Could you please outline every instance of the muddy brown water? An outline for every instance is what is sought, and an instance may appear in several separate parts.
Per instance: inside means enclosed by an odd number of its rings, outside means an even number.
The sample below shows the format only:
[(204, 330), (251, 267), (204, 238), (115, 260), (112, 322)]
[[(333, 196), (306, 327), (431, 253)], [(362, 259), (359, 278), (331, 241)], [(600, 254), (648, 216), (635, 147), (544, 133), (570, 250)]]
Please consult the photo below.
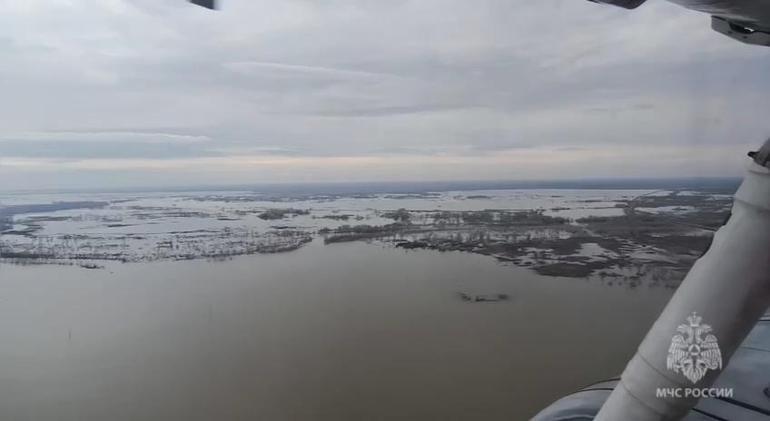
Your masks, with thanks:
[[(272, 255), (243, 256), (224, 262), (195, 261), (108, 265), (104, 271), (62, 266), (20, 266), (0, 264), (0, 419), (17, 420), (476, 420), (523, 420), (559, 397), (589, 383), (617, 375), (672, 292), (661, 288), (605, 286), (595, 281), (540, 276), (528, 270), (500, 264), (490, 257), (457, 252), (395, 249), (374, 244), (353, 243), (324, 246), (316, 242), (297, 251)], [(467, 303), (456, 294), (508, 294), (510, 301), (491, 303)]]

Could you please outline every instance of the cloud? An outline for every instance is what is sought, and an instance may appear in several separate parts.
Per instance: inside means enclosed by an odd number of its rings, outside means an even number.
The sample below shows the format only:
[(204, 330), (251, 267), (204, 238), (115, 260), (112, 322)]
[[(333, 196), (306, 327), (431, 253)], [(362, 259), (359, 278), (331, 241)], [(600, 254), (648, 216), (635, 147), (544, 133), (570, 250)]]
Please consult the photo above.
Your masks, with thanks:
[(138, 132), (116, 131), (90, 132), (67, 131), (69, 132), (32, 132), (10, 133), (0, 135), (0, 156), (8, 158), (45, 158), (65, 160), (72, 160), (104, 158), (132, 158), (173, 159), (196, 156), (211, 156), (220, 154), (211, 149), (212, 141), (210, 137), (157, 132)]
[(158, 132), (103, 131), (98, 132), (78, 131), (65, 131), (63, 132), (30, 132), (10, 133), (0, 134), (0, 142), (11, 142), (15, 141), (24, 142), (62, 142), (66, 143), (81, 142), (110, 142), (145, 143), (198, 143), (212, 141), (208, 136), (200, 136)]
[[(763, 89), (767, 87), (768, 50), (735, 42), (709, 30), (708, 17), (659, 0), (630, 11), (578, 0), (546, 0), (535, 2), (436, 0), (358, 1), (347, 0), (225, 1), (221, 11), (211, 12), (179, 0), (29, 1), (7, 4), (0, 18), (0, 86), (0, 174), (3, 179), (45, 188), (50, 171), (61, 170), (60, 183), (82, 184), (152, 182), (144, 172), (168, 169), (166, 177), (190, 178), (238, 184), (250, 174), (264, 180), (306, 178), (375, 180), (411, 176), (423, 179), (505, 177), (616, 176), (639, 172), (632, 150), (638, 154), (667, 156), (646, 167), (650, 176), (669, 174), (733, 175), (741, 172), (740, 161), (720, 159), (726, 153), (739, 157), (770, 134), (763, 115), (770, 102)], [(610, 153), (614, 159), (601, 166), (594, 157)], [(425, 172), (404, 169), (416, 161)], [(265, 161), (275, 163), (268, 172), (261, 173)], [(531, 158), (541, 166), (521, 164)]]

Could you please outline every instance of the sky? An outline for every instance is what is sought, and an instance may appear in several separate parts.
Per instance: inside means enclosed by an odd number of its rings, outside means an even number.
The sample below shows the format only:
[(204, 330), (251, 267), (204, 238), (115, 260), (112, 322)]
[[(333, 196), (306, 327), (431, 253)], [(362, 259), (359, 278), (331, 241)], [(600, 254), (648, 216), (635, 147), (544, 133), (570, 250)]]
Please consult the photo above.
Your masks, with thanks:
[(710, 30), (709, 17), (661, 0), (651, 0), (633, 12), (582, 0), (513, 1), (509, 0), (220, 0), (222, 10), (210, 11), (179, 0), (0, 0), (0, 190), (237, 184), (289, 182), (574, 179), (579, 178), (733, 176), (743, 174), (747, 153), (770, 135), (766, 114), (770, 106), (770, 49), (740, 44)]

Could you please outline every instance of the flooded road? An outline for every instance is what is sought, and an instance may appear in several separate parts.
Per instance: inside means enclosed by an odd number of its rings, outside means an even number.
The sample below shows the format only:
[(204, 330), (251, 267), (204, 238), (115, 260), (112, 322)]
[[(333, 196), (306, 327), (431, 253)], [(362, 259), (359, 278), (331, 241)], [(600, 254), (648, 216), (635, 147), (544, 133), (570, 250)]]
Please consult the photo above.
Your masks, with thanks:
[[(551, 401), (582, 386), (618, 374), (672, 292), (663, 288), (609, 286), (587, 280), (540, 276), (526, 269), (503, 265), (488, 257), (465, 253), (398, 249), (359, 242), (321, 246), (318, 241), (290, 253), (238, 257), (224, 262), (190, 261), (107, 265), (104, 271), (70, 266), (0, 266), (0, 419), (29, 420), (236, 420), (485, 419), (516, 420), (528, 418)], [(487, 303), (463, 302), (457, 294), (508, 294), (510, 301)]]

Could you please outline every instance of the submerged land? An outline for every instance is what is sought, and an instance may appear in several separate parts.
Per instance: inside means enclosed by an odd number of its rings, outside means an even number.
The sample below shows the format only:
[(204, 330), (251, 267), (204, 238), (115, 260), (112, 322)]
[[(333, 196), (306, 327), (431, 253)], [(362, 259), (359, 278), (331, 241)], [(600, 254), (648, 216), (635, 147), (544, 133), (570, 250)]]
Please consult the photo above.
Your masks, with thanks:
[(733, 190), (659, 184), (628, 186), (439, 186), (323, 191), (258, 190), (41, 194), (0, 194), (0, 275), (4, 344), (0, 350), (5, 376), (12, 380), (0, 398), (0, 419), (111, 419), (122, 413), (133, 419), (254, 419), (527, 419), (551, 402), (587, 384), (618, 374), (694, 259), (701, 254), (729, 211)]
[(541, 275), (599, 279), (607, 283), (634, 287), (642, 283), (675, 287), (693, 263), (708, 247), (714, 232), (727, 219), (732, 200), (732, 189), (667, 189), (513, 189), (387, 193), (286, 194), (250, 192), (202, 192), (130, 194), (5, 197), (0, 204), (0, 262), (20, 264), (71, 264), (99, 270), (105, 261), (128, 263), (161, 260), (224, 259), (238, 255), (288, 252), (312, 244), (331, 248), (337, 243), (356, 241), (374, 242), (400, 249), (485, 254), (505, 263), (531, 269)]
[(407, 249), (432, 249), (442, 251), (459, 251), (483, 254), (530, 268), (542, 275), (577, 277), (597, 276), (601, 278), (630, 281), (632, 287), (644, 278), (655, 282), (680, 280), (693, 263), (709, 246), (714, 232), (727, 218), (731, 199), (698, 194), (680, 195), (677, 191), (663, 195), (641, 197), (615, 204), (623, 215), (573, 218), (548, 216), (543, 209), (522, 211), (491, 209), (480, 211), (409, 211), (404, 209), (384, 214), (397, 222), (381, 226), (358, 225), (340, 227), (327, 233), (325, 243), (376, 239)]

